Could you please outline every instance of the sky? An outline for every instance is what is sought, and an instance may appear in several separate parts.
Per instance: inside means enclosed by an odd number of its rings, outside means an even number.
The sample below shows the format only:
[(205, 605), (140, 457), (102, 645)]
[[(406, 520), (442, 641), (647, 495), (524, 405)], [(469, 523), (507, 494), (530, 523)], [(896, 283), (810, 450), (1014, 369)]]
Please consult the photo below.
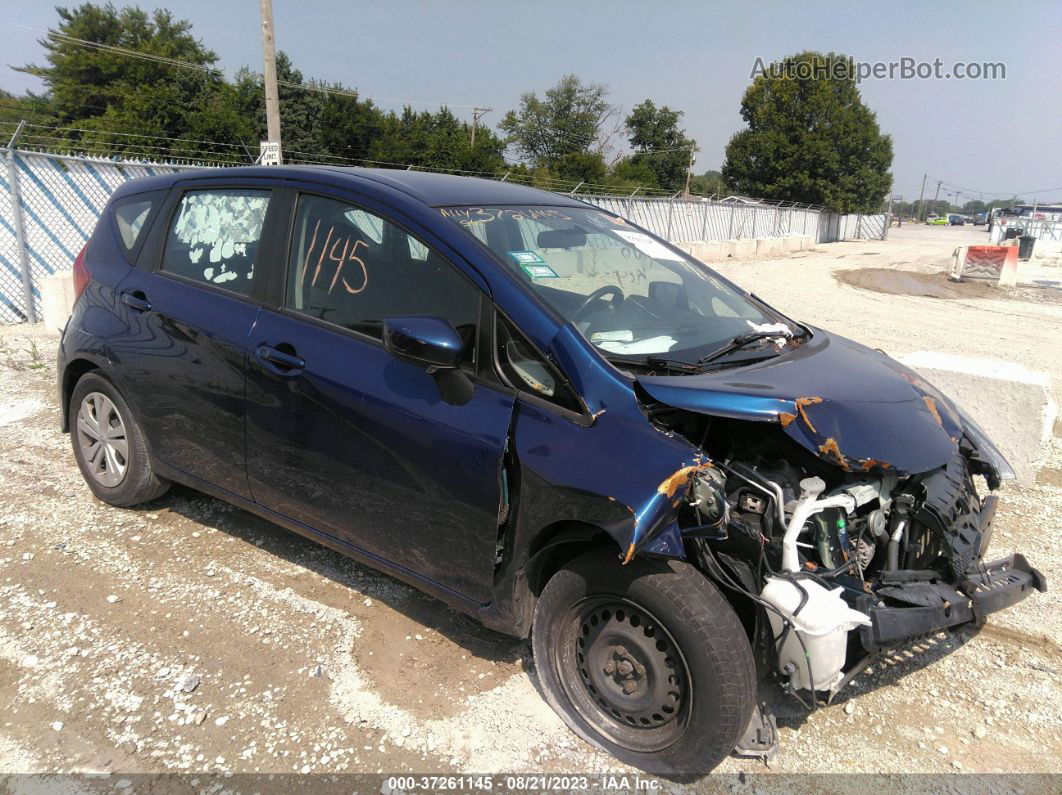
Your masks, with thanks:
[[(628, 110), (646, 98), (684, 112), (683, 125), (700, 146), (695, 172), (720, 167), (728, 139), (743, 127), (739, 105), (758, 58), (764, 63), (807, 49), (842, 52), (864, 63), (941, 60), (946, 73), (957, 63), (1005, 63), (1006, 79), (867, 79), (860, 84), (862, 96), (894, 143), (894, 194), (916, 200), (926, 173), (930, 199), (942, 179), (941, 198), (994, 198), (1018, 194), (1030, 201), (1062, 201), (1062, 5), (1054, 0), (1013, 4), (962, 2), (718, 2), (621, 0), (273, 0), (277, 48), (286, 51), (303, 74), (354, 87), (386, 109), (399, 109), (405, 100), (420, 108), (446, 103), (467, 119), (472, 105), (493, 108), (482, 121), (495, 126), (525, 91), (542, 92), (568, 72), (609, 87), (611, 101)], [(141, 0), (142, 9), (165, 7), (193, 23), (194, 33), (220, 56), (220, 65), (230, 76), (243, 65), (262, 71), (258, 0)], [(9, 67), (44, 60), (37, 33), (57, 23), (52, 1), (0, 0), (0, 87), (14, 93), (42, 89), (40, 82)]]

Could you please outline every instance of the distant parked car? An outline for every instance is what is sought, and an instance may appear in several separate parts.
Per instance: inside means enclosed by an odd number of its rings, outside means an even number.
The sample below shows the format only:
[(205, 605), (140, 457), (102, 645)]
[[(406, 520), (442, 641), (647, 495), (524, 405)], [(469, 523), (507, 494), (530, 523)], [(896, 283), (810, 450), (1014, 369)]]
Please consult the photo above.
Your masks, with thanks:
[(953, 214), (948, 216), (948, 223), (951, 225), (965, 225), (965, 219), (962, 215)]
[(986, 224), (987, 220), (987, 213), (982, 212), (977, 214), (973, 218), (973, 225), (982, 225)]
[(769, 672), (807, 700), (842, 689), (862, 668), (912, 639), (970, 625), (1047, 587), (1044, 578), (1017, 552), (995, 561), (986, 558), (997, 497), (977, 493), (1014, 476), (1000, 451), (960, 408), (915, 373), (881, 352), (792, 319), (632, 222), (570, 197), (508, 183), (402, 170), (272, 166), (150, 176), (119, 187), (72, 269), (76, 300), (57, 359), (63, 428), (70, 431), (74, 458), (92, 494), (112, 506), (133, 506), (162, 496), (174, 481), (223, 499), (414, 585), (493, 629), (531, 640), (540, 692), (574, 732), (625, 762), (661, 774), (706, 773), (735, 748), (765, 754), (777, 740), (757, 698), (757, 674)]
[(941, 216), (934, 216), (932, 215), (927, 218), (926, 225), (946, 225), (948, 222), (948, 218)]

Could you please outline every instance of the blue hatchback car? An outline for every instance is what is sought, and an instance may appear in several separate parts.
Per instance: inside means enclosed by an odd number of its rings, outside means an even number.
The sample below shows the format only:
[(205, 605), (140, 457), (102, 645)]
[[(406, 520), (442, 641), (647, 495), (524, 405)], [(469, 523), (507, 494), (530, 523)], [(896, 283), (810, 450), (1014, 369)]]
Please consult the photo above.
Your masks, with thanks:
[(118, 189), (73, 269), (78, 298), (61, 343), (58, 388), (75, 458), (92, 493), (111, 505), (130, 506), (160, 497), (175, 481), (233, 503), (423, 589), (496, 630), (532, 640), (541, 691), (574, 732), (630, 764), (661, 774), (706, 773), (732, 751), (767, 755), (776, 741), (771, 718), (757, 705), (757, 671), (777, 678), (810, 707), (845, 686), (875, 656), (913, 637), (983, 619), (1047, 584), (1021, 555), (985, 560), (997, 496), (978, 496), (974, 475), (994, 491), (1012, 473), (1004, 458), (968, 416), (922, 379), (884, 354), (789, 318), (636, 224), (571, 198), (501, 182), (401, 171), (308, 167), (207, 170), (132, 181)]

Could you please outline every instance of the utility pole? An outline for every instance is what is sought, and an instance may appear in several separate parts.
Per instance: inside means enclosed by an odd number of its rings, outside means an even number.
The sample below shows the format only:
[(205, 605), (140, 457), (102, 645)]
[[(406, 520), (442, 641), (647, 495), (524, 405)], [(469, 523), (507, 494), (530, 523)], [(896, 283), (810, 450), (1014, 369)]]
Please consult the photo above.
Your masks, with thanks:
[(920, 220), (924, 220), (924, 199), (925, 187), (927, 179), (927, 174), (924, 174), (922, 186), (919, 199), (919, 207), (917, 219)]
[(938, 180), (938, 184), (936, 190), (933, 202), (935, 206), (939, 198), (940, 189), (942, 181)]
[(687, 198), (690, 194), (690, 188), (692, 173), (692, 169), (695, 162), (695, 151), (691, 146), (690, 155), (686, 178), (684, 194)]
[(263, 54), (264, 61), (263, 76), (268, 139), (277, 145), (277, 164), (282, 164), (281, 133), (276, 68), (272, 0), (260, 0)]
[(487, 113), (493, 110), (490, 108), (473, 107), (472, 119), (471, 142), (470, 148), (474, 149), (477, 125), (480, 118)]

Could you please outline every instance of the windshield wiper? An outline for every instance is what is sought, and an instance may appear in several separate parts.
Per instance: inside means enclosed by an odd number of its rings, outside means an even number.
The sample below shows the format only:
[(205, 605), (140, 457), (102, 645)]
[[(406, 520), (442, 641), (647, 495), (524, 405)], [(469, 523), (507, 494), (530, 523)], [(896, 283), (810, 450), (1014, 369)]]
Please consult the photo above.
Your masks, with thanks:
[(751, 343), (760, 340), (780, 337), (790, 340), (793, 336), (791, 332), (783, 331), (763, 331), (754, 332), (734, 337), (729, 343), (699, 359), (697, 363), (701, 365), (709, 363), (723, 356), (741, 349)]
[(642, 360), (634, 360), (611, 356), (607, 359), (614, 364), (649, 369), (664, 369), (686, 374), (695, 374), (701, 372), (701, 368), (696, 364), (685, 361), (649, 356)]

